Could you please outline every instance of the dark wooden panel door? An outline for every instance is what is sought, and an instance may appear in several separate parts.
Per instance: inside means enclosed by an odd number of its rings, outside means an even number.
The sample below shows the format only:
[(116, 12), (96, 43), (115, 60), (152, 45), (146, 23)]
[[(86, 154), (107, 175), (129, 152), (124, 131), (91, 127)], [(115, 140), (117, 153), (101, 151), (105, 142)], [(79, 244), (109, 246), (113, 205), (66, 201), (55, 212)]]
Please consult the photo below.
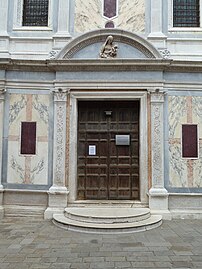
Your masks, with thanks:
[[(81, 101), (78, 105), (78, 169), (77, 173), (78, 195), (78, 199), (139, 199), (139, 101), (109, 101), (101, 102), (93, 101), (85, 102)], [(130, 145), (117, 145), (116, 140), (116, 135), (129, 135)]]

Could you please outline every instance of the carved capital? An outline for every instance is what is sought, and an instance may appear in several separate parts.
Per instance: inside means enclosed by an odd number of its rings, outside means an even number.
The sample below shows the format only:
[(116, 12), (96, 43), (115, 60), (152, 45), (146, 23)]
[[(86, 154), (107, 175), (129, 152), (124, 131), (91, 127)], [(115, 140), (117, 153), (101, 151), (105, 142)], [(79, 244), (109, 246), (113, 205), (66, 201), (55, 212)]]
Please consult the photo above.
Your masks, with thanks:
[(49, 57), (50, 59), (54, 59), (58, 56), (56, 55), (61, 51), (57, 50), (53, 50), (49, 52)]
[(57, 88), (59, 89), (55, 90), (52, 91), (54, 95), (54, 101), (57, 102), (66, 102), (67, 100), (67, 95), (68, 95), (70, 90), (68, 89)]
[(4, 88), (0, 88), (0, 101), (4, 101), (5, 96), (3, 95), (7, 92), (6, 91)]
[(171, 54), (169, 50), (167, 49), (161, 49), (160, 52), (164, 60), (165, 59), (170, 59)]
[(155, 89), (150, 89), (148, 90), (148, 94), (150, 94), (151, 98), (151, 103), (163, 103), (164, 101), (164, 97), (166, 93), (167, 92), (162, 89), (158, 88), (153, 88)]

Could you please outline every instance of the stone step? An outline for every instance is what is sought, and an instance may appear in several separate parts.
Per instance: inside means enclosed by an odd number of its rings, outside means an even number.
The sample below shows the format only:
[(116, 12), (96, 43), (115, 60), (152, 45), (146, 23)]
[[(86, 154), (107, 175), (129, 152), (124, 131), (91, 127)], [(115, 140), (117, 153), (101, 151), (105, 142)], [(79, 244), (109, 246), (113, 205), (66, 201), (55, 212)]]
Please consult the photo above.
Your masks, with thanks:
[(53, 217), (53, 223), (58, 226), (65, 229), (78, 232), (94, 233), (109, 234), (116, 234), (125, 233), (140, 232), (149, 230), (160, 226), (162, 222), (162, 217), (158, 215), (154, 215), (144, 220), (134, 222), (118, 223), (92, 223), (74, 220), (68, 218), (62, 214), (54, 214)]
[(120, 200), (76, 200), (78, 201), (70, 202), (68, 203), (68, 207), (91, 207), (89, 208), (96, 207), (107, 207), (132, 208), (148, 208), (148, 204), (147, 203), (143, 203), (137, 200), (131, 201), (133, 200), (122, 200), (120, 203)]
[(83, 222), (94, 223), (108, 224), (119, 223), (131, 223), (141, 221), (149, 218), (150, 216), (150, 210), (147, 208), (119, 208), (111, 207), (105, 208), (107, 207), (87, 208), (89, 207), (83, 208), (76, 208), (72, 207), (74, 208), (66, 208), (65, 211), (65, 217), (69, 218), (69, 219)]
[(149, 208), (135, 208), (101, 207), (94, 208), (86, 207), (74, 207), (66, 209), (64, 214), (53, 214), (53, 222), (58, 226), (62, 228), (74, 231), (84, 232), (99, 233), (128, 233), (132, 232), (145, 231), (160, 226), (162, 222), (162, 216), (156, 215), (151, 215)]

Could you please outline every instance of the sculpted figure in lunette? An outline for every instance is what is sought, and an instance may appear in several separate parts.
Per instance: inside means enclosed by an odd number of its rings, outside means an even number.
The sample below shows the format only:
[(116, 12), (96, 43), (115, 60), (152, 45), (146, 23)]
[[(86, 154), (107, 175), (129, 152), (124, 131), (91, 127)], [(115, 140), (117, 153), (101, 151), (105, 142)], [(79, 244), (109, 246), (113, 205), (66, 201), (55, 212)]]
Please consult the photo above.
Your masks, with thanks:
[(103, 58), (113, 58), (117, 56), (117, 51), (118, 47), (117, 45), (113, 45), (113, 36), (109, 35), (111, 36), (108, 36), (105, 42), (100, 51), (100, 57)]

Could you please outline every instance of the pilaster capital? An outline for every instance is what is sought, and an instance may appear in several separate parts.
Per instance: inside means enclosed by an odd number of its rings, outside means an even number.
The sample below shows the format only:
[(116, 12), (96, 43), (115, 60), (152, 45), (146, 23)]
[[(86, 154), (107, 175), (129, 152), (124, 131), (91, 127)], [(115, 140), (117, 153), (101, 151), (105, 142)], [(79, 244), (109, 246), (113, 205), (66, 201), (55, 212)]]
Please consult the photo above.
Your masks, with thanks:
[(70, 91), (70, 89), (67, 89), (59, 88), (57, 89), (56, 89), (52, 91), (54, 95), (54, 102), (65, 102), (67, 101), (67, 97)]
[(4, 99), (5, 95), (4, 95), (6, 92), (5, 88), (0, 88), (0, 101), (4, 101)]
[(148, 94), (150, 94), (151, 98), (151, 103), (163, 103), (164, 101), (164, 96), (166, 95), (166, 91), (165, 91), (161, 88), (152, 88), (154, 89), (150, 89), (148, 90)]

